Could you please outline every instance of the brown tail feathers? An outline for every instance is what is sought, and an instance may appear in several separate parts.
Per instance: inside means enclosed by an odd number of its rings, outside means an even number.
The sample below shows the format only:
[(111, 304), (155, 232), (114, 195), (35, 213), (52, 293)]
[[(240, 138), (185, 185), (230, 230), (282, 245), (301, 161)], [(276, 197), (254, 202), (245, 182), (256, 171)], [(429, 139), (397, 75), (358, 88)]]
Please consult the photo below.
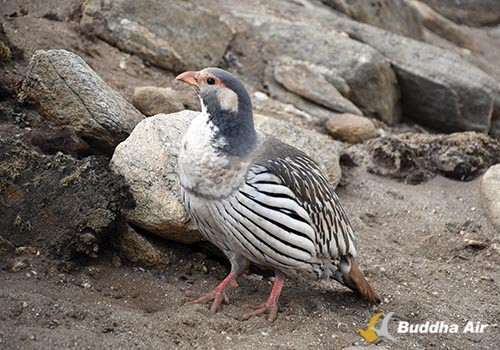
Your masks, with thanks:
[(376, 293), (365, 278), (356, 261), (355, 258), (350, 255), (344, 256), (350, 267), (348, 271), (344, 272), (343, 275), (346, 286), (362, 296), (366, 300), (371, 303), (380, 303), (380, 299)]

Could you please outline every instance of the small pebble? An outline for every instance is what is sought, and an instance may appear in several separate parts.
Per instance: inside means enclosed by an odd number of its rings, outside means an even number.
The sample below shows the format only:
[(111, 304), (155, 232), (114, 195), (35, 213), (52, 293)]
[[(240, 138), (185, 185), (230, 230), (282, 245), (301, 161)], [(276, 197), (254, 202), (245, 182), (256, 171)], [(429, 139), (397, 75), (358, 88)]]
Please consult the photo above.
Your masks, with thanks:
[(122, 265), (120, 257), (116, 255), (113, 256), (111, 261), (113, 266), (118, 267), (120, 267)]
[(487, 243), (486, 242), (482, 242), (477, 240), (464, 238), (464, 243), (466, 247), (470, 247), (479, 249), (483, 249), (487, 247)]
[(11, 268), (11, 271), (16, 272), (17, 272), (27, 267), (28, 265), (27, 261), (25, 259), (21, 259), (14, 262)]
[(269, 97), (265, 93), (258, 91), (257, 90), (254, 94), (254, 96), (257, 100), (261, 101), (265, 101), (269, 99)]

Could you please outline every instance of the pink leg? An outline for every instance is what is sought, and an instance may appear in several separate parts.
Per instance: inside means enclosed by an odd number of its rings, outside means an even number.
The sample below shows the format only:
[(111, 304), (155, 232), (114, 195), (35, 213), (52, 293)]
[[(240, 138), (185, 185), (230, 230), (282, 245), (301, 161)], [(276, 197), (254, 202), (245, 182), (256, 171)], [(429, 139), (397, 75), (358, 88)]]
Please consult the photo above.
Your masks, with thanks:
[(210, 310), (211, 312), (215, 313), (223, 301), (227, 303), (230, 301), (225, 291), (228, 285), (233, 288), (236, 288), (238, 285), (235, 279), (235, 274), (231, 271), (226, 278), (211, 292), (193, 301), (187, 302), (186, 305), (191, 304), (195, 304), (204, 303), (213, 300)]
[(269, 296), (265, 303), (258, 305), (252, 305), (246, 304), (242, 307), (254, 309), (255, 311), (243, 314), (243, 318), (246, 319), (263, 314), (268, 311), (269, 312), (268, 321), (273, 322), (277, 317), (277, 305), (278, 301), (284, 282), (284, 277), (281, 273), (277, 273)]

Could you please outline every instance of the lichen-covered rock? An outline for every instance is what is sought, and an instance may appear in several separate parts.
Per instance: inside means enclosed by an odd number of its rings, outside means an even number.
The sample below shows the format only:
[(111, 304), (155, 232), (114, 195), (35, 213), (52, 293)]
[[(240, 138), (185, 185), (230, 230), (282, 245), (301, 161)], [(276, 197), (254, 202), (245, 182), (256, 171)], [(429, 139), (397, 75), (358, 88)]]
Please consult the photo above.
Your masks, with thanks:
[(369, 153), (368, 164), (369, 170), (374, 173), (399, 179), (414, 184), (420, 183), (438, 174), (459, 180), (470, 180), (478, 176), (482, 170), (486, 169), (491, 165), (500, 162), (500, 142), (484, 134), (473, 132), (465, 132), (446, 135), (414, 134), (410, 133), (390, 136), (367, 141), (366, 146)]
[(81, 24), (91, 32), (123, 50), (139, 56), (158, 66), (175, 71), (199, 69), (209, 66), (216, 66), (223, 56), (232, 37), (232, 32), (228, 25), (219, 19), (217, 15), (200, 6), (186, 1), (162, 0), (139, 1), (133, 0), (89, 0), (84, 3)]
[(138, 122), (145, 117), (120, 95), (110, 87), (76, 54), (63, 50), (37, 50), (32, 58), (26, 76), (22, 83), (21, 89), (18, 97), (21, 102), (35, 102), (41, 115), (54, 125), (68, 127), (72, 129), (87, 143), (110, 154), (115, 146), (126, 138)]

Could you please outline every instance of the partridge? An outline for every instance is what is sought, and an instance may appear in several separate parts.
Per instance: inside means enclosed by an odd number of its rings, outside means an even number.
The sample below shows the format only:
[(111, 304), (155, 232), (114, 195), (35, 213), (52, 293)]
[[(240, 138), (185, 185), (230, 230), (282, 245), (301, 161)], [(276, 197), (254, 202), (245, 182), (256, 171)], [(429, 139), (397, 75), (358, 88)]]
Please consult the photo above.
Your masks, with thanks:
[(333, 278), (354, 291), (370, 302), (377, 303), (379, 298), (363, 275), (356, 262), (355, 236), (350, 221), (337, 196), (317, 164), (303, 152), (255, 129), (250, 96), (241, 81), (229, 72), (216, 68), (207, 68), (200, 71), (189, 71), (178, 75), (176, 79), (196, 87), (201, 102), (202, 110), (189, 127), (183, 139), (178, 160), (178, 170), (182, 199), (187, 211), (204, 237), (220, 249), (231, 262), (231, 272), (212, 292), (189, 303), (212, 302), (210, 310), (216, 312), (223, 301), (228, 302), (227, 292), (228, 288), (237, 286), (236, 280), (251, 264), (274, 271), (275, 277), (270, 295), (263, 304), (245, 306), (254, 310), (243, 315), (244, 319), (267, 313), (269, 322), (277, 318), (278, 300), (286, 277), (302, 280)]

